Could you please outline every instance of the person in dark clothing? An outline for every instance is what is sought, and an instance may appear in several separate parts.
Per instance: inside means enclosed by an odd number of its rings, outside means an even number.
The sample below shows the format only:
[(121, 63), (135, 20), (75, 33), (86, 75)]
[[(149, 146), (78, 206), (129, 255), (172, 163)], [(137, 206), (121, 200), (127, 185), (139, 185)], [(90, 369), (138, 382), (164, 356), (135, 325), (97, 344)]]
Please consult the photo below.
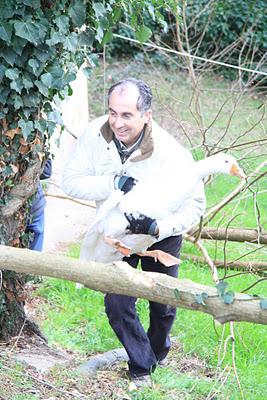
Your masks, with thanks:
[[(29, 223), (27, 224), (26, 233), (29, 232), (33, 234), (33, 238), (30, 242), (29, 248), (32, 250), (41, 251), (43, 250), (44, 236), (44, 222), (46, 201), (42, 187), (41, 182), (39, 182), (35, 196), (32, 203)], [(50, 178), (52, 173), (52, 164), (51, 159), (48, 159), (45, 164), (42, 174), (40, 176), (40, 180), (42, 180)]]

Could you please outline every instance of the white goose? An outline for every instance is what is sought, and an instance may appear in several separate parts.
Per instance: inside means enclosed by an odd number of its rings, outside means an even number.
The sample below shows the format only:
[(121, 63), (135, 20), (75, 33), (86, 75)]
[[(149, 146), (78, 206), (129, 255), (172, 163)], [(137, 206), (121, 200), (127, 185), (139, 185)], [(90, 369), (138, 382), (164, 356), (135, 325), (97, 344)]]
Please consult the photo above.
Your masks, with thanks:
[[(151, 256), (158, 259), (167, 266), (173, 265), (180, 260), (161, 251), (147, 252), (146, 249), (152, 245), (157, 239), (151, 235), (135, 234), (126, 234), (126, 229), (128, 222), (123, 213), (143, 214), (149, 217), (159, 220), (164, 218), (176, 211), (181, 207), (184, 201), (188, 199), (201, 180), (212, 174), (219, 173), (223, 173), (237, 176), (241, 178), (246, 178), (244, 173), (233, 156), (226, 154), (220, 153), (218, 154), (196, 162), (192, 166), (191, 171), (187, 170), (176, 180), (177, 186), (165, 178), (161, 180), (158, 175), (154, 181), (150, 177), (149, 182), (138, 182), (131, 191), (124, 195), (123, 191), (117, 190), (111, 194), (98, 210), (95, 221), (85, 239), (81, 254), (81, 258), (93, 261), (104, 262), (120, 261), (124, 256), (137, 253), (141, 255)], [(159, 187), (160, 181), (160, 196), (158, 195)]]

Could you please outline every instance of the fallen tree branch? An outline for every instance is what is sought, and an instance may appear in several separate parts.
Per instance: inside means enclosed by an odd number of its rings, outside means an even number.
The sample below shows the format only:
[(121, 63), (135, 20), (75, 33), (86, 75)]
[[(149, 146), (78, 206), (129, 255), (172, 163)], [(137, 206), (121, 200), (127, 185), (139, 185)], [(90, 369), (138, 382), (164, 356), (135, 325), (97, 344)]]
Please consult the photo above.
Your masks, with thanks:
[[(263, 271), (267, 271), (267, 262), (259, 261), (249, 261), (247, 262), (237, 261), (226, 262), (226, 268), (232, 270), (243, 270), (249, 272), (255, 272), (260, 274), (265, 272)], [(203, 264), (208, 264), (206, 259), (204, 257), (188, 254), (183, 254), (183, 258), (184, 258)], [(214, 262), (217, 268), (224, 268), (225, 264), (223, 260), (215, 260)]]
[[(50, 253), (41, 253), (29, 250), (4, 246), (0, 246), (0, 267), (22, 273), (28, 273), (60, 278), (82, 283), (89, 288), (106, 293), (114, 293), (143, 298), (153, 301), (174, 306), (203, 312), (211, 315), (218, 321), (222, 323), (230, 321), (246, 321), (261, 324), (267, 324), (267, 310), (260, 306), (261, 299), (244, 294), (236, 293), (233, 301), (230, 305), (224, 303), (217, 289), (187, 280), (178, 280), (164, 274), (145, 272), (131, 268), (126, 262), (121, 262), (106, 264), (78, 260)], [(199, 302), (197, 298), (205, 292), (205, 302)]]
[[(228, 228), (218, 228), (204, 227), (201, 231), (201, 238), (203, 239), (224, 240), (238, 242), (252, 242), (260, 244), (267, 244), (267, 232), (262, 232), (259, 234), (258, 230), (254, 229), (250, 229)], [(189, 232), (190, 235), (194, 232)]]

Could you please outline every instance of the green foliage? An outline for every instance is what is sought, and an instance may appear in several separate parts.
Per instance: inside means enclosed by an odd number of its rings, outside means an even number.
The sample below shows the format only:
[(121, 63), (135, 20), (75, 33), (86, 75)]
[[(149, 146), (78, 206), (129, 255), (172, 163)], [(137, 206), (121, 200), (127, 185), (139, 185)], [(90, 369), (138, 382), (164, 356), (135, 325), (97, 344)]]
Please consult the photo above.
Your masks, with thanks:
[(207, 304), (205, 302), (208, 298), (209, 297), (207, 293), (203, 292), (204, 293), (198, 294), (195, 295), (195, 299), (197, 304), (200, 304), (204, 306)]
[[(267, 38), (266, 27), (267, 23), (266, 4), (265, 0), (258, 1), (252, 0), (225, 1), (193, 0), (186, 3), (186, 15), (188, 30), (187, 35), (192, 54), (196, 51), (196, 55), (209, 58), (221, 53), (230, 45), (232, 50), (223, 57), (222, 61), (238, 65), (240, 61), (243, 67), (257, 69), (257, 62), (265, 55), (267, 48)], [(153, 40), (158, 39), (173, 48), (177, 47), (176, 39), (173, 33), (176, 29), (176, 19), (180, 12), (176, 2), (169, 3), (169, 7), (164, 6), (163, 2), (152, 2), (140, 16), (138, 6), (133, 12), (129, 8), (128, 13), (123, 19), (124, 25), (118, 27), (115, 33), (131, 38), (137, 37), (142, 42), (147, 41), (151, 36)], [(136, 55), (140, 53), (140, 46), (129, 42), (125, 47), (125, 41), (116, 37), (111, 44), (109, 50), (113, 56), (130, 55)], [(227, 78), (234, 79), (238, 78), (238, 70), (222, 67), (216, 69)], [(150, 56), (159, 58), (159, 61), (164, 62), (160, 57), (160, 53), (154, 51)], [(245, 82), (251, 75), (243, 71), (242, 76)], [(266, 71), (266, 60), (259, 69)], [(254, 77), (254, 83), (263, 76)], [(170, 55), (169, 60), (173, 57)], [(231, 58), (229, 61), (229, 53)]]
[[(242, 65), (251, 69), (251, 61), (256, 68), (257, 63), (267, 50), (267, 37), (266, 26), (267, 22), (266, 5), (266, 0), (257, 1), (253, 0), (239, 0), (235, 1), (227, 0), (212, 1), (208, 0), (189, 1), (186, 9), (188, 24), (194, 19), (194, 23), (189, 30), (189, 37), (191, 48), (198, 47), (198, 55), (208, 57), (221, 52), (236, 41), (241, 42), (231, 50), (231, 62), (237, 65), (240, 60)], [(238, 71), (227, 68), (222, 68), (223, 74), (229, 78), (237, 78)], [(198, 46), (198, 41), (205, 31), (203, 39)], [(244, 74), (244, 80), (248, 76)], [(264, 69), (263, 65), (260, 69)]]
[(232, 304), (234, 300), (234, 293), (231, 291), (227, 291), (226, 293), (227, 286), (228, 288), (228, 283), (223, 280), (221, 280), (216, 286), (220, 299), (226, 304)]
[[(265, 0), (256, 1), (254, 0), (238, 0), (234, 2), (230, 1), (220, 0), (215, 2), (211, 2), (207, 0), (196, 0), (188, 3), (188, 17), (200, 16), (196, 19), (193, 30), (198, 33), (205, 23), (210, 19), (206, 36), (207, 41), (204, 46), (207, 48), (215, 38), (220, 38), (219, 47), (223, 48), (234, 42), (237, 38), (242, 37), (246, 40), (251, 41), (256, 45), (259, 50), (267, 50), (266, 15), (266, 4)], [(205, 8), (205, 13), (200, 12)]]
[(52, 112), (52, 102), (58, 98), (63, 99), (68, 92), (70, 82), (75, 79), (76, 69), (80, 66), (83, 59), (77, 28), (84, 22), (86, 15), (86, 10), (82, 2), (64, 0), (52, 3), (48, 1), (12, 1), (3, 0), (0, 6), (1, 23), (0, 36), (0, 138), (1, 148), (0, 159), (1, 205), (7, 204), (10, 188), (17, 183), (28, 165), (38, 157), (43, 157), (44, 145), (53, 132), (58, 119), (56, 114)]

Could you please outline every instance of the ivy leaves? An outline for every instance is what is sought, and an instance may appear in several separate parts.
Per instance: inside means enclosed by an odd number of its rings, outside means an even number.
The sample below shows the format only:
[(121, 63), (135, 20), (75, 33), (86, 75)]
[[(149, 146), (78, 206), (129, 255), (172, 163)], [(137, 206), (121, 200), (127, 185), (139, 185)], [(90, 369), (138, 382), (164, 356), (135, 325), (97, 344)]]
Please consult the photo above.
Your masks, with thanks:
[[(230, 291), (226, 291), (227, 287), (228, 287), (228, 283), (222, 280), (216, 285), (218, 296), (222, 301), (223, 303), (228, 305), (233, 303), (235, 298), (235, 296), (234, 292)], [(214, 297), (218, 297), (213, 295), (209, 296), (207, 292), (201, 292), (203, 293), (195, 294), (195, 300), (197, 304), (201, 305), (206, 306), (206, 301), (209, 298)]]
[(137, 39), (142, 43), (146, 42), (152, 35), (152, 33), (151, 29), (144, 25), (142, 25), (135, 33)]
[(232, 304), (234, 300), (234, 292), (230, 291), (226, 291), (228, 284), (228, 283), (222, 280), (216, 286), (218, 293), (220, 299), (226, 304)]
[(77, 1), (72, 1), (70, 6), (68, 10), (68, 13), (70, 16), (75, 27), (80, 27), (85, 23), (86, 17), (86, 5), (83, 1), (79, 0), (75, 0)]
[(14, 25), (16, 36), (20, 37), (27, 40), (35, 45), (42, 43), (46, 35), (47, 31), (47, 27), (39, 20), (38, 23), (31, 20), (26, 20), (28, 21), (24, 21), (20, 22), (20, 21), (14, 23)]
[(11, 40), (12, 32), (12, 25), (6, 22), (2, 22), (0, 28), (0, 39), (1, 39), (9, 44), (10, 44)]

